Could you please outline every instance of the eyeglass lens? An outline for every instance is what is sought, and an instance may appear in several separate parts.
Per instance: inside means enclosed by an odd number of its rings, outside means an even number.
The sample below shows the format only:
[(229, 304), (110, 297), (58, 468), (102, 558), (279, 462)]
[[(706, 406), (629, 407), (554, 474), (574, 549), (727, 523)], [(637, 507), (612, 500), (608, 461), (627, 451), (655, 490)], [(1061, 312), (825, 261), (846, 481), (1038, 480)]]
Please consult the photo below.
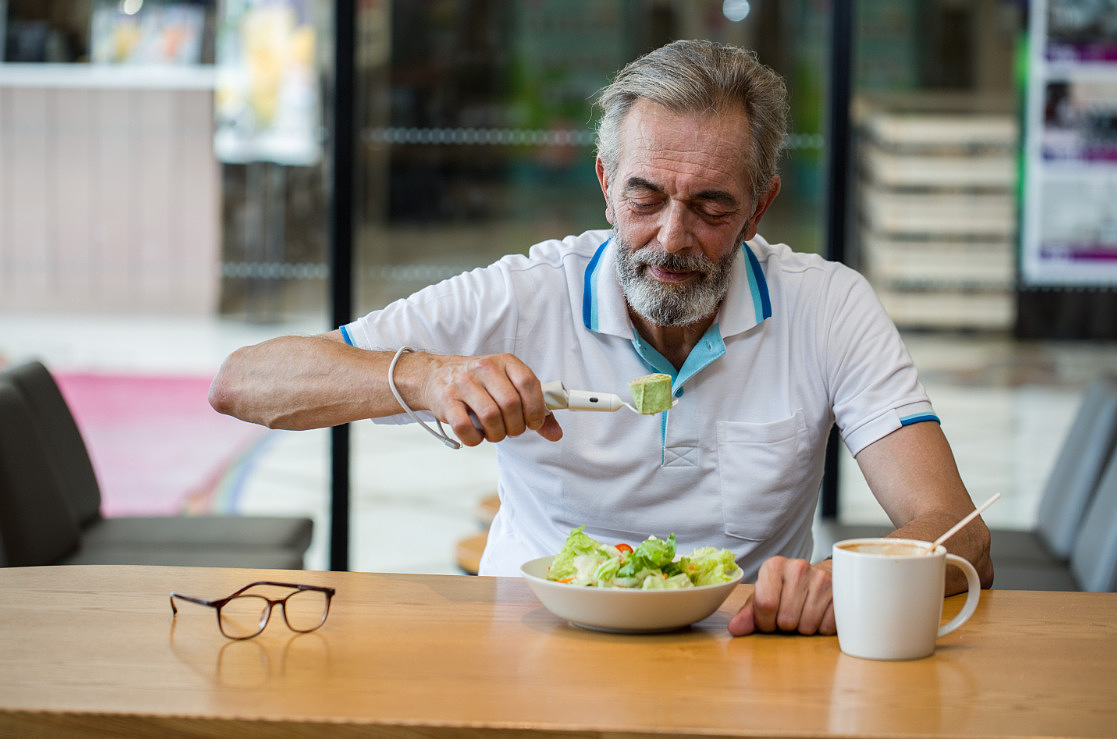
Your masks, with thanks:
[(291, 594), (284, 602), (283, 610), (288, 626), (293, 630), (302, 632), (311, 631), (322, 625), (326, 618), (328, 606), (328, 598), (326, 593), (318, 590), (304, 590)]
[(219, 610), (220, 627), (223, 633), (230, 638), (237, 639), (247, 638), (255, 635), (263, 629), (267, 622), (270, 606), (269, 601), (262, 596), (250, 595), (241, 595), (230, 600)]
[[(232, 639), (241, 639), (250, 637), (260, 633), (267, 624), (270, 605), (268, 599), (260, 595), (244, 594), (230, 600), (220, 609), (220, 626), (223, 633)], [(306, 590), (293, 593), (282, 601), (283, 613), (288, 626), (295, 631), (302, 632), (311, 631), (321, 626), (327, 616), (328, 600), (326, 593), (314, 590)]]

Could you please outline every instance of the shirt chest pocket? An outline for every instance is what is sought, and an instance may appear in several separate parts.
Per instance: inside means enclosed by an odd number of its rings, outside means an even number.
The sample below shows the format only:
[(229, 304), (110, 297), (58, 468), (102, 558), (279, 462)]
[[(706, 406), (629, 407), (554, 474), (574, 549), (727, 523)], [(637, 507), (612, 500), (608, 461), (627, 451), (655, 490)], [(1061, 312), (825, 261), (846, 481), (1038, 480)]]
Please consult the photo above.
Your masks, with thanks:
[(718, 463), (724, 530), (727, 535), (747, 540), (762, 541), (770, 538), (795, 516), (808, 496), (807, 505), (813, 505), (817, 491), (813, 491), (807, 496), (807, 486), (812, 482), (814, 464), (810, 458), (809, 434), (802, 412), (797, 410), (793, 417), (770, 423), (718, 422), (717, 428)]

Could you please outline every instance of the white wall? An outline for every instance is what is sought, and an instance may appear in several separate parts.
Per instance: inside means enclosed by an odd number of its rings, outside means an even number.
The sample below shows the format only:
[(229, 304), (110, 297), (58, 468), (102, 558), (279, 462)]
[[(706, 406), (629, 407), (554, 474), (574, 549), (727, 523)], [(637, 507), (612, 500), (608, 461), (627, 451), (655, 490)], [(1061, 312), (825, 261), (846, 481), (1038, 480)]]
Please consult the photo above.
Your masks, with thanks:
[(0, 64), (0, 310), (131, 312), (202, 314), (216, 312), (220, 285), (220, 169), (212, 153), (213, 117), (212, 73), (198, 69), (131, 69), (82, 65)]

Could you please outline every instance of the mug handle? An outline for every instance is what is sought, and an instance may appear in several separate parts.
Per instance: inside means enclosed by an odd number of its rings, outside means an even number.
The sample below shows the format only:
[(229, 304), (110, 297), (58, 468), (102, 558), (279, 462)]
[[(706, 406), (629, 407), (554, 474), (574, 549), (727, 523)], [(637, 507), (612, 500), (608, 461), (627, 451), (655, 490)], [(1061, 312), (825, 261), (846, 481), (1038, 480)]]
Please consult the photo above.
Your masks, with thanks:
[(955, 617), (945, 624), (940, 626), (937, 637), (941, 637), (955, 630), (967, 621), (974, 613), (978, 604), (981, 589), (979, 577), (973, 565), (965, 559), (956, 555), (947, 553), (946, 558), (948, 565), (954, 565), (963, 571), (966, 576), (968, 585), (967, 597), (962, 609)]

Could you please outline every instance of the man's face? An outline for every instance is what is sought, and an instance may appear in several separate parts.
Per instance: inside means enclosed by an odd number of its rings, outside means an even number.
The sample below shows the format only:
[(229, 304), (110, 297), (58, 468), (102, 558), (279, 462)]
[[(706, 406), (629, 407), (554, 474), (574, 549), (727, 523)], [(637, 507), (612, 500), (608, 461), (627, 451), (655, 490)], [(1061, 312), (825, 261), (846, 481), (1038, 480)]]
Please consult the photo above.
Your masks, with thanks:
[(640, 100), (627, 117), (621, 130), (622, 148), (616, 174), (611, 180), (599, 161), (598, 173), (607, 202), (607, 216), (615, 231), (618, 244), (617, 271), (630, 306), (644, 318), (660, 325), (689, 325), (713, 314), (727, 290), (731, 265), (740, 242), (755, 235), (756, 225), (770, 198), (759, 209), (748, 188), (748, 127), (744, 111), (714, 116), (673, 113), (656, 104)]

